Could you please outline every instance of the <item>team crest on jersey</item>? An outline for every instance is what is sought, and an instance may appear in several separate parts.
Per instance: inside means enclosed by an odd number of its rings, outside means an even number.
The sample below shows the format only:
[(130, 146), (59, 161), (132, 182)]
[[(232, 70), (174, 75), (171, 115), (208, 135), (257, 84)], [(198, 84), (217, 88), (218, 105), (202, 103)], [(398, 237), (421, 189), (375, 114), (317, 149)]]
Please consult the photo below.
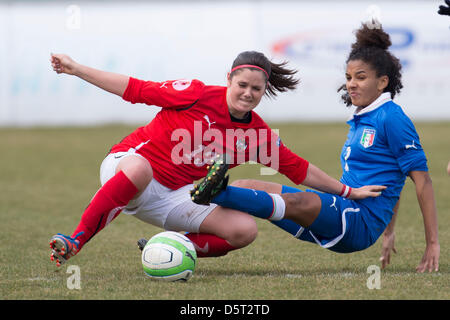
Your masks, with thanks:
[(177, 80), (172, 83), (172, 86), (175, 90), (180, 91), (187, 89), (191, 84), (192, 81), (191, 80), (181, 79), (182, 80)]
[(360, 142), (361, 144), (364, 148), (368, 148), (372, 146), (374, 142), (376, 133), (376, 130), (374, 129), (365, 128), (362, 135)]
[(245, 139), (239, 139), (238, 141), (237, 139), (236, 145), (236, 149), (238, 152), (242, 152), (246, 150), (247, 149), (247, 145), (245, 141)]

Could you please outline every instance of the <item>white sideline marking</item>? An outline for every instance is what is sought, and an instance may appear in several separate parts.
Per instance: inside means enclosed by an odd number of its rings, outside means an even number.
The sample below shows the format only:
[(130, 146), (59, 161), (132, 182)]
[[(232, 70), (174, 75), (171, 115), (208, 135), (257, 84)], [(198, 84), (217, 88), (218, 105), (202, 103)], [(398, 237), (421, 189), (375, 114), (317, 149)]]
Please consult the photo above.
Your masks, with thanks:
[(28, 278), (25, 280), (32, 281), (55, 281), (59, 279), (55, 278), (51, 278), (39, 277), (40, 276), (32, 278)]

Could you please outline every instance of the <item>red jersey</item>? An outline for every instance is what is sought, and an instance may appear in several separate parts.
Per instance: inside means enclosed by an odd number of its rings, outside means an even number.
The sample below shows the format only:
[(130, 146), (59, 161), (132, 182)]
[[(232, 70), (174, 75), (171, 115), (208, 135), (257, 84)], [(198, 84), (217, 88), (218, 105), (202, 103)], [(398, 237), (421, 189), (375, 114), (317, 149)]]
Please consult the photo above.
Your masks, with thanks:
[(143, 81), (131, 77), (122, 98), (132, 103), (142, 103), (159, 106), (161, 110), (149, 124), (139, 128), (112, 147), (111, 153), (133, 150), (147, 159), (153, 168), (154, 178), (163, 185), (174, 190), (198, 180), (207, 174), (206, 167), (216, 154), (227, 153), (231, 168), (248, 161), (254, 161), (272, 168), (285, 175), (297, 185), (304, 181), (309, 163), (288, 149), (279, 138), (257, 114), (252, 111), (250, 123), (243, 123), (232, 121), (226, 101), (227, 88), (222, 86), (208, 86), (198, 80), (178, 80), (162, 82)]

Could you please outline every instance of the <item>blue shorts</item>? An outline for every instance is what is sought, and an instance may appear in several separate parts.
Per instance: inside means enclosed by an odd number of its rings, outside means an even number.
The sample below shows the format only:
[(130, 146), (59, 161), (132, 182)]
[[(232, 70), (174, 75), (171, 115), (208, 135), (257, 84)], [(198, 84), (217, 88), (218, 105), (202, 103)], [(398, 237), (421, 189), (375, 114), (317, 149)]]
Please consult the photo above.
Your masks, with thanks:
[[(365, 221), (364, 216), (370, 214), (370, 211), (364, 206), (355, 201), (346, 199), (332, 194), (323, 193), (313, 190), (306, 190), (306, 192), (314, 192), (320, 197), (322, 204), (320, 212), (315, 221), (308, 227), (304, 228), (287, 219), (282, 220), (274, 223), (292, 234), (299, 239), (317, 244), (324, 248), (341, 253), (348, 253), (363, 250), (371, 246), (378, 239), (373, 237)], [(293, 187), (283, 186), (283, 193), (296, 193), (302, 191)]]

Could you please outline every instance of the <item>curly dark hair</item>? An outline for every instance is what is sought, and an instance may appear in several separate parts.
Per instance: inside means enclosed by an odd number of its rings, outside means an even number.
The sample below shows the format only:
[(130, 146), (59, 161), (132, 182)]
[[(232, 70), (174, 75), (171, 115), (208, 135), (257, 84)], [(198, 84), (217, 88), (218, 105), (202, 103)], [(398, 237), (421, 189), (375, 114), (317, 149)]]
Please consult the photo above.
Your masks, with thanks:
[[(392, 99), (398, 92), (399, 94), (403, 87), (401, 79), (401, 71), (402, 67), (399, 59), (392, 54), (388, 49), (392, 44), (389, 35), (382, 29), (381, 25), (377, 28), (370, 28), (364, 24), (356, 31), (356, 42), (352, 44), (350, 53), (346, 61), (347, 64), (349, 61), (360, 60), (370, 65), (376, 72), (377, 77), (386, 76), (389, 78), (389, 83), (383, 92), (390, 92)], [(345, 83), (338, 90), (338, 92), (342, 90), (345, 92), (341, 97), (344, 102), (347, 106), (351, 105), (351, 99), (347, 91)]]
[[(293, 76), (298, 72), (295, 70), (286, 68), (287, 61), (279, 63), (275, 63), (271, 61), (262, 53), (255, 51), (246, 51), (240, 53), (233, 62), (232, 69), (240, 65), (255, 65), (264, 69), (270, 77), (267, 79), (267, 85), (265, 95), (271, 97), (275, 97), (278, 92), (283, 92), (296, 89), (299, 82), (300, 81)], [(240, 72), (241, 68), (230, 74), (231, 78), (236, 72)]]

